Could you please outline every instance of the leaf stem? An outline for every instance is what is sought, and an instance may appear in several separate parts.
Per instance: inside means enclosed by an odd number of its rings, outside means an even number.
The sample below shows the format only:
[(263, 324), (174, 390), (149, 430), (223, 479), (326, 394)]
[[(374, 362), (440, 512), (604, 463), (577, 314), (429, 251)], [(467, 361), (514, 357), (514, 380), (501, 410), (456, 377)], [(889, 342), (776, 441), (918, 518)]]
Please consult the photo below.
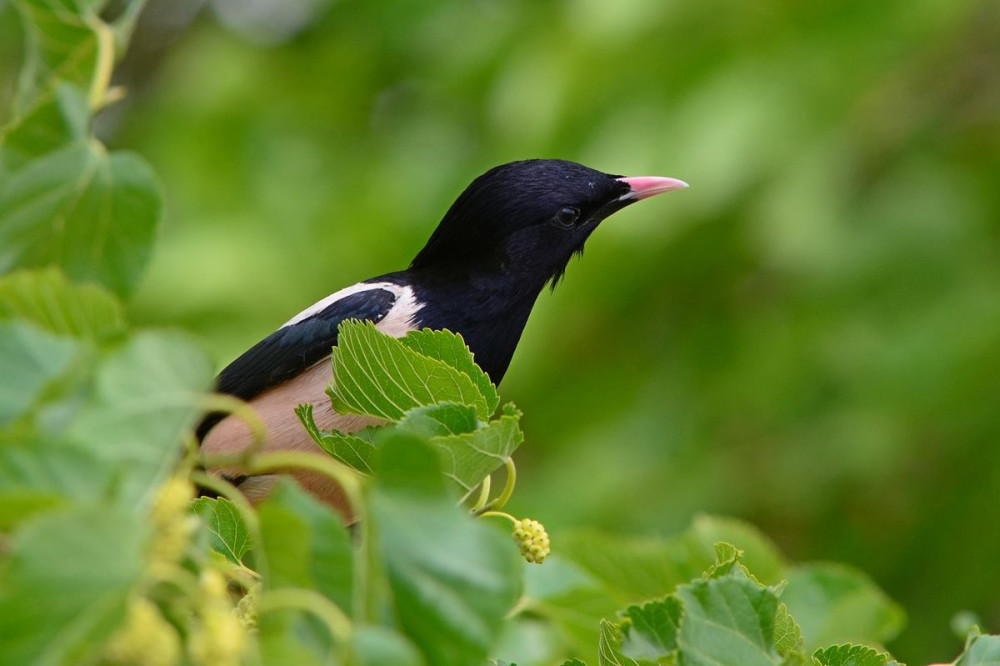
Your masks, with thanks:
[(479, 518), (496, 517), (501, 517), (511, 521), (513, 525), (518, 522), (515, 517), (505, 512), (499, 511), (494, 511), (490, 510), (480, 514)]
[(474, 514), (485, 509), (489, 498), (491, 487), (491, 476), (487, 475), (483, 480), (481, 485), (480, 494), (476, 502), (471, 510)]
[(499, 497), (489, 504), (489, 509), (501, 509), (505, 507), (513, 494), (516, 483), (516, 467), (512, 458), (506, 458), (505, 463), (507, 471), (507, 476), (504, 489)]
[(96, 111), (105, 105), (107, 91), (109, 87), (114, 66), (115, 50), (115, 36), (112, 28), (98, 18), (88, 20), (88, 25), (94, 32), (97, 44), (96, 67), (91, 82), (88, 98), (91, 109)]

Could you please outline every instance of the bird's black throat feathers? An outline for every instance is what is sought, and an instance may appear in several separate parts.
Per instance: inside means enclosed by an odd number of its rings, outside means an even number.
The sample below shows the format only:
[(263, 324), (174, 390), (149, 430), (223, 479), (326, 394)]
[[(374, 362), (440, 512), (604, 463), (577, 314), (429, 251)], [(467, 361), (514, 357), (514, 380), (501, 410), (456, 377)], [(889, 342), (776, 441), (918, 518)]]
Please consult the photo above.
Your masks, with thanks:
[[(337, 343), (337, 326), (346, 319), (362, 319), (378, 323), (392, 314), (398, 335), (408, 327), (450, 330), (463, 336), (479, 364), (497, 384), (505, 374), (537, 297), (547, 284), (556, 285), (573, 255), (583, 251), (584, 243), (603, 219), (640, 198), (684, 184), (671, 179), (619, 177), (563, 160), (525, 160), (495, 167), (473, 181), (452, 205), (408, 269), (369, 280), (338, 292), (300, 314), (235, 360), (219, 376), (216, 390), (250, 401), (262, 393), (299, 375), (326, 357)], [(199, 438), (208, 432), (220, 416), (209, 414), (199, 429)]]
[(574, 254), (582, 253), (585, 241), (603, 219), (628, 204), (621, 199), (630, 190), (616, 175), (606, 174), (572, 162), (560, 160), (529, 160), (501, 165), (480, 176), (458, 197), (407, 271), (386, 277), (412, 286), (422, 307), (416, 319), (420, 327), (445, 328), (461, 334), (475, 355), (476, 361), (497, 384), (504, 376), (534, 304), (547, 282), (555, 287)]

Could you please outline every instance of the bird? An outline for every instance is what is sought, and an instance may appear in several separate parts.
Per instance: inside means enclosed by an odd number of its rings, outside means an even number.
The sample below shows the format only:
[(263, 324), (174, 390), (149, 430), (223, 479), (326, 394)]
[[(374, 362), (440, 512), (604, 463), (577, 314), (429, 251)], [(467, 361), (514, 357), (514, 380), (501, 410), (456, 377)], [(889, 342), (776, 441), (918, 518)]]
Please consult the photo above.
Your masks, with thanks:
[[(349, 433), (379, 422), (369, 417), (335, 412), (325, 391), (332, 380), (331, 349), (337, 345), (338, 325), (347, 320), (369, 321), (382, 332), (399, 338), (416, 329), (445, 329), (462, 336), (476, 362), (497, 385), (506, 373), (535, 302), (547, 285), (556, 288), (573, 256), (583, 252), (585, 242), (605, 218), (634, 203), (661, 193), (689, 187), (683, 180), (661, 177), (631, 177), (609, 174), (563, 159), (529, 159), (498, 165), (474, 179), (449, 208), (426, 243), (405, 270), (380, 275), (336, 291), (297, 314), (230, 363), (217, 375), (215, 391), (247, 402), (259, 415), (268, 433), (264, 451), (292, 450), (322, 453), (299, 422), (293, 408), (302, 403), (312, 403), (315, 423), (322, 429)], [(236, 455), (251, 445), (254, 435), (244, 421), (231, 414), (209, 413), (195, 431), (203, 451), (209, 455)], [(266, 497), (277, 476), (250, 476), (235, 468), (216, 470), (254, 503)], [(335, 483), (314, 473), (296, 474), (300, 483), (315, 496), (344, 511), (344, 499)]]

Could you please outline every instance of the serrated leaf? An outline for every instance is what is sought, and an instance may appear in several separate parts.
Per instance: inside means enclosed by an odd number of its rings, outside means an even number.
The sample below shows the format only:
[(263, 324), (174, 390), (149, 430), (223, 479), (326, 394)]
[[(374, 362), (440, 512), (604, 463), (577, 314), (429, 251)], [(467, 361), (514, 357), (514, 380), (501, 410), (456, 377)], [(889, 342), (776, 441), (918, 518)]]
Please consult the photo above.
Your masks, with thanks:
[(212, 548), (221, 553), (229, 560), (237, 564), (246, 565), (245, 556), (252, 550), (248, 531), (238, 511), (231, 501), (224, 498), (212, 498), (202, 497), (193, 501), (192, 510), (199, 515), (212, 536)]
[(776, 584), (783, 580), (787, 564), (774, 543), (756, 527), (745, 522), (730, 518), (708, 515), (697, 515), (693, 521), (691, 526), (681, 537), (692, 550), (692, 554), (701, 553), (703, 557), (716, 556), (715, 545), (721, 542), (727, 543), (742, 551), (741, 561), (753, 574), (760, 581), (766, 584)]
[(297, 587), (317, 590), (339, 606), (347, 613), (352, 612), (353, 566), (353, 553), (350, 536), (339, 515), (304, 491), (289, 479), (282, 479), (265, 501), (258, 506), (261, 534), (268, 567), (270, 585), (274, 587)]
[(73, 507), (75, 508), (41, 516), (26, 524), (10, 538), (0, 572), (0, 652), (4, 664), (67, 664), (94, 663), (103, 643), (121, 620), (130, 590), (138, 581), (146, 564), (144, 550), (148, 528), (141, 516), (110, 506)]
[(338, 431), (322, 431), (316, 425), (312, 415), (314, 406), (310, 403), (305, 403), (296, 407), (295, 411), (304, 427), (315, 443), (335, 459), (357, 471), (366, 474), (372, 474), (372, 462), (375, 452), (375, 446), (371, 438), (374, 432), (373, 428), (366, 428), (353, 434), (345, 434)]
[(398, 340), (377, 331), (371, 322), (346, 321), (339, 327), (338, 346), (333, 349), (333, 382), (327, 391), (337, 412), (363, 414), (394, 421), (400, 420), (406, 412), (417, 407), (445, 403), (454, 403), (474, 406), (481, 421), (488, 419), (491, 413), (486, 399), (468, 375), (439, 360), (418, 353)]
[(480, 426), (475, 409), (470, 406), (447, 403), (416, 408), (409, 410), (398, 423), (399, 430), (412, 433), (418, 436), (426, 438), (459, 435), (472, 432)]
[(630, 621), (623, 626), (622, 654), (634, 659), (655, 661), (669, 656), (677, 650), (677, 636), (682, 610), (680, 603), (675, 597), (669, 596), (661, 600), (648, 602), (640, 606), (632, 604), (623, 614)]
[(786, 604), (782, 602), (778, 606), (775, 618), (774, 635), (774, 646), (780, 656), (784, 657), (803, 649), (803, 639), (801, 629), (796, 621), (789, 613)]
[(405, 345), (426, 356), (440, 360), (466, 374), (475, 384), (486, 401), (487, 414), (481, 418), (485, 420), (494, 414), (499, 404), (499, 397), (495, 386), (483, 370), (475, 363), (473, 355), (461, 335), (445, 330), (424, 329), (408, 333), (401, 341)]
[(639, 666), (634, 659), (624, 656), (621, 652), (622, 638), (620, 628), (615, 624), (607, 620), (602, 620), (600, 624), (598, 655), (598, 666)]
[(884, 644), (897, 635), (904, 625), (904, 615), (901, 609), (885, 595), (867, 575), (849, 566), (839, 564), (817, 563), (794, 567), (787, 574), (788, 583), (782, 595), (782, 600), (801, 627), (807, 650), (834, 643), (857, 642)]
[(504, 416), (470, 433), (441, 437), (434, 437), (429, 441), (441, 451), (444, 458), (444, 473), (458, 488), (463, 497), (467, 495), (481, 483), (483, 479), (501, 466), (513, 453), (523, 441), (523, 434), (520, 429), (518, 417), (513, 416)]
[(814, 652), (812, 656), (815, 662), (820, 666), (893, 666), (897, 664), (888, 654), (863, 645), (844, 644), (831, 646)]
[(19, 322), (0, 322), (0, 385), (0, 427), (5, 426), (29, 410), (40, 397), (48, 384), (64, 373), (78, 352), (78, 346), (73, 339), (54, 335), (33, 326)]
[[(703, 577), (710, 578), (718, 578), (728, 574), (735, 567), (740, 566), (740, 561), (743, 556), (743, 552), (731, 544), (726, 542), (717, 542), (714, 546), (716, 560), (706, 571)], [(746, 572), (745, 566), (742, 571)]]
[(739, 664), (743, 666), (763, 666), (780, 664), (781, 660), (773, 645), (778, 600), (773, 591), (760, 585), (740, 574), (697, 581), (678, 587), (677, 596), (684, 608), (677, 639), (680, 655), (679, 663), (688, 666), (716, 666), (720, 664)]
[(17, 318), (26, 321), (54, 333), (95, 340), (104, 340), (122, 335), (126, 326), (124, 309), (119, 300), (104, 289), (92, 284), (77, 285), (70, 282), (58, 269), (49, 268), (35, 271), (18, 271), (0, 279), (0, 320)]
[(500, 636), (504, 617), (518, 598), (521, 566), (509, 535), (483, 522), (476, 521), (456, 505), (444, 486), (438, 454), (421, 439), (405, 433), (388, 432), (378, 446), (376, 483), (371, 502), (371, 513), (380, 555), (388, 575), (397, 624), (422, 651), (428, 664), (467, 664), (482, 663)]
[(954, 666), (997, 666), (1000, 662), (1000, 636), (992, 635), (977, 635), (971, 637), (961, 656), (954, 662)]

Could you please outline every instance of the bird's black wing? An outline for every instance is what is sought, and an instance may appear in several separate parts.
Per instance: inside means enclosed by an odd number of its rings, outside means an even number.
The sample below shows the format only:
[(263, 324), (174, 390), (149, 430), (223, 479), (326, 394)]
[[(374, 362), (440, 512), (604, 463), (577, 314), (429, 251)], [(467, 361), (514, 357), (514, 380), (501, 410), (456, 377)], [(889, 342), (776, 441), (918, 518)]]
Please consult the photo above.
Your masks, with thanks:
[[(272, 387), (291, 379), (327, 356), (337, 343), (338, 327), (344, 320), (355, 319), (377, 322), (386, 316), (397, 300), (397, 295), (388, 289), (372, 288), (345, 296), (298, 322), (282, 327), (252, 347), (222, 370), (216, 381), (216, 391), (248, 401)], [(219, 413), (209, 413), (196, 430), (199, 441), (224, 416)]]

